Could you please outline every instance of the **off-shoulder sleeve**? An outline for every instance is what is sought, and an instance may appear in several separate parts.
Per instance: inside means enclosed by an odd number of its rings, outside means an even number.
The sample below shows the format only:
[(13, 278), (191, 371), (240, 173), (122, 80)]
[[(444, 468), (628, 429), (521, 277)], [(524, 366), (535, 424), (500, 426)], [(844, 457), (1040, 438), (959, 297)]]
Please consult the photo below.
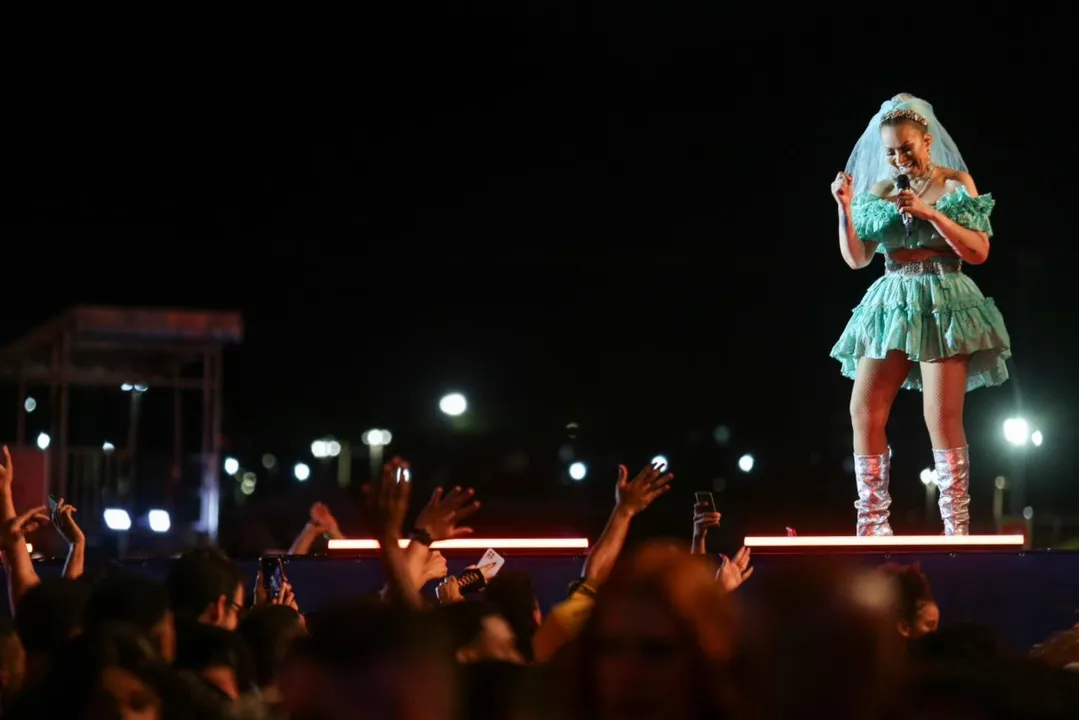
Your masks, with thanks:
[(996, 202), (990, 193), (976, 197), (972, 197), (965, 187), (961, 187), (945, 196), (937, 204), (937, 209), (958, 224), (968, 229), (978, 232), (985, 232), (991, 237), (993, 233), (990, 217)]
[(852, 218), (855, 230), (861, 240), (866, 241), (881, 241), (888, 225), (893, 222), (898, 213), (894, 204), (869, 193), (864, 193), (855, 197), (852, 202)]

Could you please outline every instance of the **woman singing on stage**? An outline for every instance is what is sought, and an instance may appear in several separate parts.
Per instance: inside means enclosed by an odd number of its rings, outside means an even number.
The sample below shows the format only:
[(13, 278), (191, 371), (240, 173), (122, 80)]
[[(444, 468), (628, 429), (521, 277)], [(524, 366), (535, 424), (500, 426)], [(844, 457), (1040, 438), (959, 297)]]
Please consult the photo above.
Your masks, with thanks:
[(839, 249), (851, 269), (868, 267), (875, 253), (884, 254), (885, 274), (870, 286), (830, 354), (841, 362), (841, 372), (854, 380), (851, 407), (857, 495), (857, 535), (890, 535), (889, 510), (890, 449), (884, 432), (893, 402), (901, 387), (923, 392), (924, 414), (932, 444), (945, 535), (969, 534), (969, 461), (962, 416), (966, 391), (1000, 384), (1008, 378), (1005, 362), (1010, 355), (1010, 340), (999, 310), (963, 272), (963, 264), (978, 265), (987, 261), (992, 233), (990, 215), (995, 202), (990, 195), (980, 195), (960, 153), (926, 101), (904, 93), (883, 104), (854, 149), (845, 169), (830, 186), (839, 210)]

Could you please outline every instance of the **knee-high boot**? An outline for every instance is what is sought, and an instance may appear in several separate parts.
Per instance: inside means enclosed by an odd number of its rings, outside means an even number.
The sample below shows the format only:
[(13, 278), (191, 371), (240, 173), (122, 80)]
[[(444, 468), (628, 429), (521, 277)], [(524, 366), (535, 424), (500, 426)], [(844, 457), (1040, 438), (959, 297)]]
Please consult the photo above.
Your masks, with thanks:
[(958, 448), (933, 451), (939, 496), (938, 504), (946, 535), (969, 535), (969, 455), (967, 447)]
[(857, 535), (862, 536), (880, 535), (889, 536), (893, 534), (888, 521), (891, 498), (889, 493), (890, 471), (890, 452), (882, 455), (854, 455), (858, 499), (854, 504), (857, 511)]

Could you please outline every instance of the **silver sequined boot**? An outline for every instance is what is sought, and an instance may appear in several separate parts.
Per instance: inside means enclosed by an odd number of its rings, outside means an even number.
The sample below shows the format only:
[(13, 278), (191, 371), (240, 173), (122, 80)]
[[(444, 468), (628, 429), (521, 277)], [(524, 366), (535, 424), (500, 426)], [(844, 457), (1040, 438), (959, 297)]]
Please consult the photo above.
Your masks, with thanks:
[(969, 535), (969, 456), (967, 447), (933, 451), (939, 496), (939, 507), (944, 526), (945, 535)]
[(858, 512), (856, 532), (858, 536), (889, 536), (893, 534), (888, 521), (891, 498), (889, 492), (890, 470), (890, 453), (880, 455), (854, 455), (856, 480), (859, 499), (854, 504)]

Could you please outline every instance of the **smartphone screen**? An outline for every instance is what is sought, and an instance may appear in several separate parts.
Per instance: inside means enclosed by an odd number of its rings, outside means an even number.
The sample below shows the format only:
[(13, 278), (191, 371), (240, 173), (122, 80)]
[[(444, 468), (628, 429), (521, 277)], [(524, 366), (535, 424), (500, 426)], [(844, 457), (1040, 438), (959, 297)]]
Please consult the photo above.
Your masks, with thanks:
[(260, 559), (262, 578), (264, 588), (272, 598), (278, 595), (285, 581), (284, 567), (282, 558), (278, 556), (271, 556)]
[(713, 494), (708, 491), (699, 491), (695, 493), (695, 500), (698, 505), (703, 503), (707, 505), (706, 512), (717, 512)]
[(47, 503), (50, 514), (55, 513), (58, 506), (58, 500), (54, 495), (50, 493), (47, 499)]

